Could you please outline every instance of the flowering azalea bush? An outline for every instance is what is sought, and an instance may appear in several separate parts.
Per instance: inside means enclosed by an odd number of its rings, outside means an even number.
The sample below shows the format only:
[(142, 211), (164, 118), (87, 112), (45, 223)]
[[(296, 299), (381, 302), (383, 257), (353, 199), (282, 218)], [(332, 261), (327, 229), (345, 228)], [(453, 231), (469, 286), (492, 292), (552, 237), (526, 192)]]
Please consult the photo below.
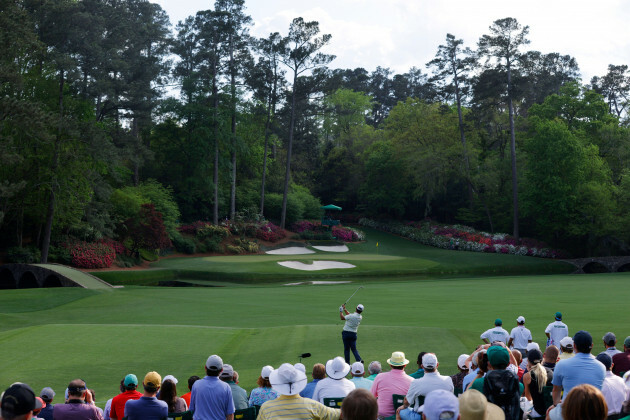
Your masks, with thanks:
[(532, 256), (546, 258), (563, 258), (562, 252), (548, 247), (545, 243), (527, 237), (518, 242), (515, 238), (503, 233), (493, 234), (475, 230), (471, 227), (460, 225), (442, 225), (429, 221), (403, 223), (390, 221), (382, 222), (364, 218), (359, 221), (360, 225), (393, 233), (411, 239), (420, 243), (445, 249), (453, 249), (470, 251)]
[(304, 239), (323, 239), (325, 238), (320, 238), (316, 235), (308, 235), (304, 234), (311, 232), (315, 234), (324, 233), (328, 234), (332, 233), (332, 237), (344, 242), (354, 242), (361, 241), (365, 239), (364, 233), (356, 229), (350, 228), (349, 227), (335, 226), (330, 231), (327, 226), (322, 226), (320, 221), (313, 221), (303, 220), (293, 224), (291, 230), (299, 234)]
[(116, 252), (113, 247), (105, 243), (89, 243), (81, 241), (75, 242), (63, 245), (69, 250), (71, 257), (73, 266), (80, 268), (96, 269), (97, 268), (107, 268), (111, 266), (116, 257)]
[(116, 241), (110, 238), (103, 238), (97, 241), (97, 242), (108, 246), (112, 248), (115, 252), (117, 256), (120, 255), (130, 255), (131, 253), (125, 246), (125, 245), (118, 241)]
[(259, 227), (256, 231), (256, 236), (258, 239), (270, 242), (276, 242), (286, 237), (286, 233), (284, 230), (270, 222), (267, 222)]

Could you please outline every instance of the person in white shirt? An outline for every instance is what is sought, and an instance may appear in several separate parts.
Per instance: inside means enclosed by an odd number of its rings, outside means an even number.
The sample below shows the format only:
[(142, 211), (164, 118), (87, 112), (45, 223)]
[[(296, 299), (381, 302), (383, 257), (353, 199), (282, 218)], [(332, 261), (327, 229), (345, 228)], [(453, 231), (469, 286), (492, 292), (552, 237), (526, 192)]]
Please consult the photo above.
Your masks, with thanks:
[(509, 348), (517, 350), (525, 357), (527, 353), (527, 344), (532, 342), (532, 335), (530, 330), (525, 327), (525, 319), (523, 316), (519, 316), (516, 321), (517, 321), (517, 326), (511, 330), (509, 340), (507, 344)]
[(342, 331), (342, 339), (344, 346), (344, 358), (346, 363), (350, 364), (350, 350), (351, 350), (357, 362), (363, 362), (356, 347), (358, 328), (362, 320), (362, 313), (365, 307), (361, 304), (357, 305), (355, 313), (350, 314), (347, 310), (344, 303), (339, 309), (340, 311), (340, 319), (346, 321)]
[(545, 333), (548, 339), (547, 342), (547, 347), (554, 345), (559, 348), (561, 339), (569, 335), (568, 326), (562, 322), (562, 312), (556, 312), (554, 316), (555, 316), (555, 321), (549, 324), (545, 330)]
[(328, 377), (319, 381), (315, 388), (312, 399), (323, 404), (324, 402), (324, 398), (344, 398), (352, 391), (356, 388), (354, 383), (344, 377), (350, 372), (350, 366), (339, 356), (326, 362), (326, 373)]
[(622, 406), (628, 395), (628, 390), (623, 379), (612, 373), (612, 359), (607, 353), (600, 353), (596, 358), (605, 366), (606, 372), (603, 384), (601, 389), (608, 407), (608, 417), (621, 413)]
[(506, 329), (502, 328), (502, 319), (496, 319), (494, 323), (495, 327), (487, 330), (479, 337), (485, 342), (483, 343), (489, 344), (496, 341), (501, 341), (505, 344), (509, 342), (510, 335)]
[(404, 402), (399, 411), (400, 416), (402, 420), (413, 420), (421, 418), (418, 412), (420, 407), (416, 401), (419, 396), (425, 396), (432, 391), (437, 390), (445, 390), (450, 392), (454, 392), (454, 388), (452, 380), (449, 376), (440, 375), (437, 369), (439, 365), (436, 355), (432, 353), (426, 353), (422, 358), (422, 367), (424, 370), (424, 377), (413, 380), (406, 395)]

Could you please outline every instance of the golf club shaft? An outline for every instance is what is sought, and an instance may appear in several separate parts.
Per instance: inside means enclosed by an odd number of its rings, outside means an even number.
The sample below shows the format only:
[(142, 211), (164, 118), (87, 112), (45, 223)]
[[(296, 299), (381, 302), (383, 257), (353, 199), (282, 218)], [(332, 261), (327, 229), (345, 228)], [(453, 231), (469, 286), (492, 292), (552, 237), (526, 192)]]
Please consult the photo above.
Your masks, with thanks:
[(363, 288), (363, 286), (360, 286), (360, 287), (356, 289), (356, 290), (346, 301), (345, 303), (344, 301), (344, 305), (347, 304), (350, 299), (357, 293), (359, 289)]

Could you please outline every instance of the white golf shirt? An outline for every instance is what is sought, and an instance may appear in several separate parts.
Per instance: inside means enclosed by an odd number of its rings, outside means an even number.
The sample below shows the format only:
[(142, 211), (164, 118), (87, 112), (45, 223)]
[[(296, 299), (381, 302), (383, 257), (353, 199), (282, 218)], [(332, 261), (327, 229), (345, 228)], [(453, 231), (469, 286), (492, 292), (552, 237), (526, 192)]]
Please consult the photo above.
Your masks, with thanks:
[(621, 412), (622, 406), (628, 395), (628, 388), (626, 388), (625, 383), (622, 378), (615, 375), (610, 371), (607, 371), (601, 390), (608, 407), (608, 415), (617, 414)]
[(561, 347), (560, 344), (561, 339), (569, 335), (568, 329), (567, 325), (560, 321), (554, 321), (547, 326), (545, 333), (549, 333), (550, 341), (549, 345), (554, 345), (559, 348)]
[(356, 333), (358, 329), (358, 327), (362, 319), (362, 315), (359, 314), (355, 312), (344, 316), (346, 321), (344, 327), (343, 326), (343, 331), (347, 331)]
[(311, 399), (324, 403), (324, 398), (344, 398), (352, 391), (356, 388), (353, 382), (345, 378), (337, 380), (328, 377), (319, 381), (316, 386), (313, 395)]
[(507, 344), (509, 340), (510, 335), (507, 330), (506, 330), (500, 326), (495, 326), (495, 327), (484, 332), (480, 337), (482, 339), (487, 339), (491, 343), (495, 341), (501, 341)]
[(510, 338), (512, 338), (513, 342), (513, 347), (516, 349), (526, 349), (528, 343), (532, 338), (531, 331), (522, 325), (518, 325), (518, 326), (512, 329), (510, 334)]
[(415, 406), (417, 398), (419, 395), (425, 396), (431, 391), (440, 389), (453, 392), (454, 388), (452, 380), (449, 376), (440, 375), (436, 370), (435, 372), (426, 372), (422, 378), (415, 379), (412, 381), (406, 396), (407, 400), (416, 412), (420, 408)]

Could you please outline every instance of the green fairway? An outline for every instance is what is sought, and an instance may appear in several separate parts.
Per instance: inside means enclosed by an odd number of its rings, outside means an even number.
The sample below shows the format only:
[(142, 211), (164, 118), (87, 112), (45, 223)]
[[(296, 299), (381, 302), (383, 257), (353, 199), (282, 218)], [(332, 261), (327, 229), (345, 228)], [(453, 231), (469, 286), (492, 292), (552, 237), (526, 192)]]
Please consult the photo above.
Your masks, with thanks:
[[(181, 379), (180, 393), (187, 377), (193, 374), (202, 375), (205, 359), (212, 353), (218, 353), (240, 373), (242, 386), (250, 391), (263, 365), (296, 362), (298, 353), (311, 352), (313, 357), (304, 361), (308, 367), (342, 353), (338, 308), (356, 289), (359, 283), (349, 284), (309, 286), (265, 286), (202, 288), (169, 288), (129, 287), (105, 291), (70, 288), (52, 289), (6, 290), (0, 293), (0, 347), (4, 362), (0, 374), (0, 385), (5, 386), (15, 381), (25, 381), (38, 391), (45, 386), (51, 386), (60, 393), (71, 379), (81, 376), (96, 392), (98, 401), (103, 402), (117, 392), (118, 383), (127, 372), (141, 376), (151, 369)], [(349, 304), (363, 303), (366, 308), (360, 329), (358, 347), (364, 359), (385, 361), (394, 350), (402, 350), (413, 363), (419, 351), (435, 351), (440, 359), (441, 373), (454, 374), (457, 355), (472, 349), (479, 341), (479, 334), (491, 326), (496, 316), (503, 319), (507, 330), (513, 328), (517, 315), (524, 315), (536, 341), (544, 345), (544, 329), (555, 311), (562, 310), (571, 333), (583, 328), (589, 330), (595, 338), (595, 352), (602, 347), (600, 339), (606, 331), (614, 331), (620, 338), (630, 334), (624, 314), (626, 295), (615, 291), (627, 289), (630, 274), (616, 274), (582, 275), (527, 276), (431, 280), (408, 278), (402, 281), (392, 277), (366, 283)]]

